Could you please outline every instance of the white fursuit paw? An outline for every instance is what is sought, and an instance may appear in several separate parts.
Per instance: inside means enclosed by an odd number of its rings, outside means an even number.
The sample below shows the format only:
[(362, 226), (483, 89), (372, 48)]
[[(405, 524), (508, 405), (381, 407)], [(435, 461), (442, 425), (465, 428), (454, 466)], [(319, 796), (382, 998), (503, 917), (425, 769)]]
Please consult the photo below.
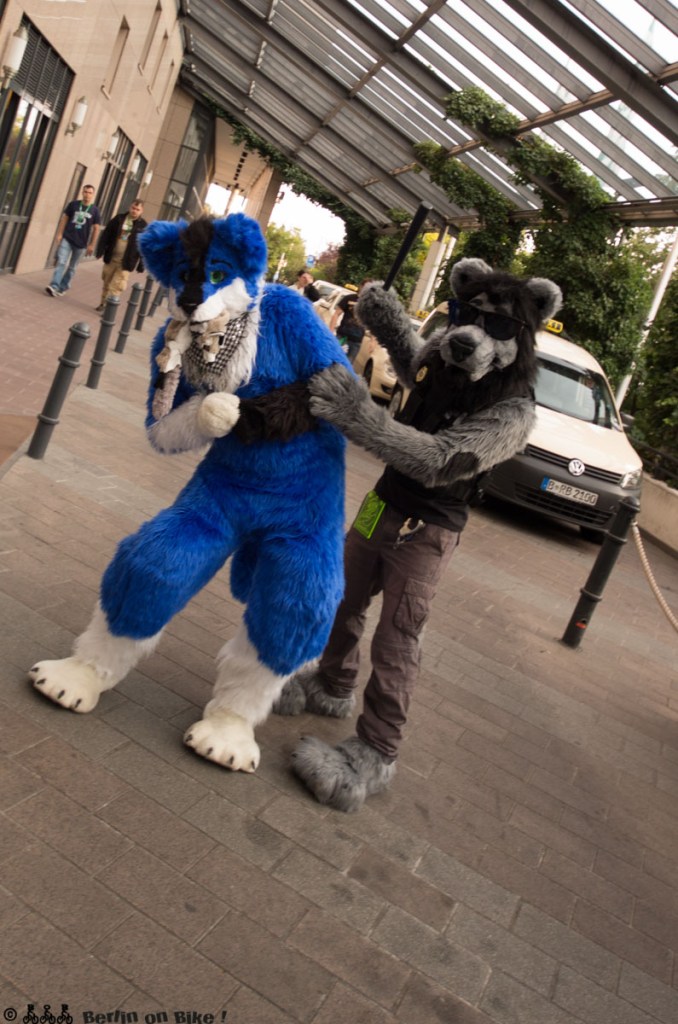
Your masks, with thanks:
[(184, 736), (184, 743), (201, 756), (234, 771), (254, 772), (259, 764), (260, 750), (254, 738), (254, 729), (247, 720), (227, 709), (220, 709), (212, 712), (189, 728)]
[(197, 427), (205, 437), (222, 437), (229, 433), (235, 425), (239, 417), (239, 407), (240, 401), (238, 397), (226, 392), (216, 392), (205, 397), (200, 406), (197, 416)]
[(94, 668), (75, 657), (59, 660), (38, 662), (29, 672), (29, 677), (37, 690), (56, 703), (70, 710), (80, 713), (90, 712), (97, 705), (101, 692), (106, 688), (103, 681)]
[(355, 812), (361, 808), (366, 798), (387, 788), (396, 771), (395, 762), (384, 757), (376, 750), (357, 737), (351, 737), (333, 747), (314, 737), (302, 737), (292, 756), (292, 769), (314, 795), (319, 802), (345, 812)]

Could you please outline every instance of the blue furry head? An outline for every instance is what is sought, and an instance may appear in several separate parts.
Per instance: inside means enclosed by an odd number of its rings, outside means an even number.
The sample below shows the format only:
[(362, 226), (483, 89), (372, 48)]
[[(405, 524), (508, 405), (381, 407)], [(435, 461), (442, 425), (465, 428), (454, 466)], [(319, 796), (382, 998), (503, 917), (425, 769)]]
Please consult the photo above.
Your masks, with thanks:
[(258, 301), (267, 265), (267, 253), (265, 241), (258, 222), (239, 213), (220, 219), (202, 217), (189, 224), (185, 222), (152, 222), (139, 237), (139, 246), (146, 266), (154, 277), (169, 291), (169, 309), (175, 316), (200, 321), (211, 320), (226, 313), (232, 317), (252, 308)]

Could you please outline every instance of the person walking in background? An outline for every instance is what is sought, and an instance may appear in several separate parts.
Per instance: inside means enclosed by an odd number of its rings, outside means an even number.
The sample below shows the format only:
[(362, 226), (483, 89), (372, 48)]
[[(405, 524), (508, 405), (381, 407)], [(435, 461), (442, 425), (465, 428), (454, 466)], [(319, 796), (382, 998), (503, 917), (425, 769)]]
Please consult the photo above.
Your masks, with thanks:
[(361, 283), (357, 292), (345, 295), (336, 304), (330, 323), (330, 330), (337, 335), (338, 340), (346, 350), (348, 358), (352, 364), (360, 348), (365, 330), (355, 316), (355, 309), (359, 296), (366, 284), (371, 283), (372, 279), (364, 279)]
[(312, 274), (306, 270), (300, 270), (297, 275), (297, 278), (293, 288), (301, 293), (312, 302), (316, 302), (321, 297), (320, 293), (314, 284), (314, 279)]
[(145, 204), (139, 199), (135, 199), (127, 212), (116, 215), (107, 224), (99, 239), (97, 247), (97, 257), (103, 257), (102, 281), (103, 285), (100, 303), (96, 308), (96, 312), (102, 312), (109, 297), (122, 294), (126, 288), (130, 271), (136, 270), (143, 273), (143, 263), (137, 244), (139, 234), (147, 225), (147, 221), (142, 216)]
[(54, 297), (60, 296), (68, 290), (79, 262), (85, 251), (90, 255), (94, 252), (101, 224), (101, 213), (94, 203), (95, 190), (93, 185), (84, 185), (82, 192), (82, 200), (74, 200), (68, 203), (60, 219), (56, 239), (57, 248), (55, 269), (50, 283), (45, 289), (46, 293)]

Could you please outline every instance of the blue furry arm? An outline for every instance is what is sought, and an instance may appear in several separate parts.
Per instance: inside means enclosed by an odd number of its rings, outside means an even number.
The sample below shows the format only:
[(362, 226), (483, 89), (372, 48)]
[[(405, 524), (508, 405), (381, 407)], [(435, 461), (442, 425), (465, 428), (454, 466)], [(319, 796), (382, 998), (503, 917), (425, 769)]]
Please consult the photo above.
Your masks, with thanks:
[(365, 383), (336, 365), (313, 377), (309, 383), (313, 414), (334, 424), (352, 441), (401, 472), (428, 486), (435, 486), (471, 477), (506, 460), (524, 447), (535, 420), (534, 404), (530, 399), (518, 398), (507, 399), (477, 413), (462, 416), (448, 428), (431, 435), (391, 419), (384, 408), (373, 403)]
[(364, 287), (356, 307), (356, 314), (361, 323), (367, 327), (381, 345), (387, 349), (398, 378), (406, 387), (412, 387), (414, 383), (414, 364), (421, 345), (408, 316), (396, 295), (390, 291), (385, 291), (379, 284)]

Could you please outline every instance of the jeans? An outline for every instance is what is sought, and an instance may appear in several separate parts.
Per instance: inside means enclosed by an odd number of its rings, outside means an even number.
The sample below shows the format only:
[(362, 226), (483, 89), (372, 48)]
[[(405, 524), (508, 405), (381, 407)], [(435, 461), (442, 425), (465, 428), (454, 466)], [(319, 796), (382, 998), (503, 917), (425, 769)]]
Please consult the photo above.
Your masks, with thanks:
[(79, 262), (85, 252), (85, 248), (78, 248), (69, 243), (66, 239), (62, 239), (57, 249), (56, 266), (49, 286), (62, 293), (68, 290)]

